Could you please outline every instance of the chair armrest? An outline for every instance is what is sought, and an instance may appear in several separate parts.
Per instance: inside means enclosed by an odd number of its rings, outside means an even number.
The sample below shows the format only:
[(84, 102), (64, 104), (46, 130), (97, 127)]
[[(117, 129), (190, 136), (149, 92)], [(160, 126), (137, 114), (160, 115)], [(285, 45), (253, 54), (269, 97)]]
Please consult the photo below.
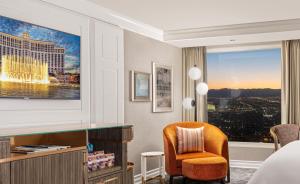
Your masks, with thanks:
[(164, 134), (163, 135), (164, 146), (165, 160), (165, 167), (166, 171), (169, 175), (173, 175), (176, 174), (177, 167), (176, 164), (176, 154), (175, 145), (173, 145), (171, 140)]
[(229, 154), (228, 141), (228, 137), (218, 128), (213, 126), (211, 127), (206, 129), (205, 131), (209, 131), (205, 133), (205, 139), (204, 137), (205, 143), (205, 151), (213, 153), (223, 157), (227, 160), (227, 165), (228, 169), (227, 176), (227, 182), (230, 182), (230, 165)]
[(273, 126), (270, 130), (270, 133), (272, 137), (274, 140), (275, 151), (277, 151), (279, 148), (279, 143), (277, 135), (276, 135), (274, 127)]
[(204, 137), (205, 143), (205, 151), (207, 151), (218, 155), (223, 156), (226, 158), (228, 157), (228, 139), (226, 135), (219, 129), (215, 127), (211, 127), (204, 130), (208, 132), (205, 132), (205, 139)]

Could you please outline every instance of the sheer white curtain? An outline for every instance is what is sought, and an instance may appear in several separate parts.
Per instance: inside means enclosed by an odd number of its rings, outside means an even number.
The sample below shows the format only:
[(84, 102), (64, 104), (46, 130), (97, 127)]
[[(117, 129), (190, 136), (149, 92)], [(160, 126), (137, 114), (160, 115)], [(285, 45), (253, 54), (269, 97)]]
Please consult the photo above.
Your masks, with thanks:
[[(194, 47), (192, 48), (184, 48), (183, 51), (183, 75), (183, 98), (190, 97), (195, 98), (195, 89), (194, 80), (191, 80), (188, 75), (188, 72), (190, 68), (196, 65), (202, 71), (202, 75), (201, 79), (196, 82), (207, 82), (206, 57), (206, 48), (204, 47)], [(206, 122), (207, 120), (207, 99), (206, 95), (202, 96), (196, 95), (197, 105), (197, 119), (196, 121)], [(193, 110), (187, 110), (183, 109), (183, 121), (195, 121), (195, 111)]]

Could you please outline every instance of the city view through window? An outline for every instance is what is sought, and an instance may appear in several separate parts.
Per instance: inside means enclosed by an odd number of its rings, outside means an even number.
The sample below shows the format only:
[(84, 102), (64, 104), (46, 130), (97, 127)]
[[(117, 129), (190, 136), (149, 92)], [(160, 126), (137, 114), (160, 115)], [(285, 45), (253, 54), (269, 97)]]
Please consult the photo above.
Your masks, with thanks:
[(230, 141), (251, 142), (272, 142), (269, 132), (269, 128), (281, 122), (281, 52), (280, 48), (269, 49), (244, 51), (209, 53), (207, 55), (207, 70), (209, 91), (208, 94), (208, 121), (223, 130), (229, 137)]

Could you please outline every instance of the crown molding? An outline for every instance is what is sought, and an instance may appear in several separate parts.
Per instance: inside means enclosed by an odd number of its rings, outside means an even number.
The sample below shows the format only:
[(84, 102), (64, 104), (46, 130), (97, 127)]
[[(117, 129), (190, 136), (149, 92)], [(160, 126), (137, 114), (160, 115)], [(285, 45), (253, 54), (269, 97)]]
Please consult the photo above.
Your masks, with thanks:
[(119, 27), (123, 29), (131, 31), (156, 40), (164, 42), (177, 47), (211, 46), (239, 44), (254, 43), (269, 42), (294, 39), (300, 39), (300, 19), (296, 19), (251, 23), (208, 27), (187, 29), (175, 30), (162, 30), (155, 27), (122, 15), (109, 9), (103, 7), (96, 3), (89, 0), (35, 0), (37, 1), (41, 1), (57, 7), (63, 8), (70, 11), (82, 14), (82, 15), (106, 22)]
[[(206, 52), (209, 53), (229, 52), (240, 51), (259, 50), (264, 49), (268, 49), (281, 48), (282, 44), (282, 42), (280, 41), (276, 41), (272, 42), (256, 43), (237, 44), (228, 45), (216, 46), (207, 46), (206, 48)], [(233, 146), (237, 146), (234, 141), (229, 143), (230, 144)], [(262, 144), (267, 144), (265, 143), (259, 143)], [(244, 142), (243, 144), (245, 144)]]
[(198, 38), (217, 37), (221, 36), (242, 35), (257, 34), (275, 32), (282, 32), (289, 31), (300, 30), (300, 19), (291, 19), (289, 20), (272, 21), (253, 23), (239, 24), (223, 26), (205, 27), (201, 28), (197, 28), (177, 30), (170, 30), (164, 32), (164, 41), (175, 40), (181, 40)]
[(49, 4), (52, 5), (74, 12), (99, 20), (106, 22), (113, 25), (118, 26), (124, 29), (155, 39), (161, 41), (163, 41), (163, 30), (161, 30), (150, 25), (146, 24), (143, 23), (130, 18), (119, 14), (111, 10), (105, 8), (91, 1), (87, 0), (38, 0)]
[(236, 35), (226, 36), (206, 37), (202, 38), (171, 40), (165, 41), (165, 42), (175, 46), (183, 48), (186, 47), (208, 46), (224, 46), (229, 45), (248, 44), (263, 43), (280, 41), (285, 40), (289, 40), (300, 39), (300, 30), (295, 30), (295, 31), (273, 32), (266, 33), (252, 34), (248, 34)]

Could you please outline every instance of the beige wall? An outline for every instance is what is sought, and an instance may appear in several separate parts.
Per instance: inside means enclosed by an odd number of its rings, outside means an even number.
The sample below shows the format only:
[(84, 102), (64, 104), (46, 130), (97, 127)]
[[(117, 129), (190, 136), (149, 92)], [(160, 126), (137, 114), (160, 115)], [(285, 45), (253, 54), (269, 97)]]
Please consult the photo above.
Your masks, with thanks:
[[(171, 122), (180, 121), (182, 117), (182, 109), (181, 105), (182, 97), (182, 53), (181, 49), (131, 32), (126, 31), (124, 32), (125, 64), (125, 123), (134, 125), (134, 140), (129, 145), (128, 151), (129, 153), (129, 160), (135, 162), (135, 174), (140, 173), (140, 153), (148, 151), (163, 151), (162, 128)], [(174, 111), (165, 113), (152, 113), (152, 102), (130, 102), (130, 89), (129, 76), (130, 70), (134, 70), (151, 73), (152, 69), (152, 61), (162, 64), (173, 66), (174, 78)], [(156, 163), (149, 162), (150, 169), (157, 167)]]
[[(181, 49), (169, 45), (131, 32), (125, 31), (124, 35), (125, 43), (124, 41), (125, 55), (125, 123), (134, 125), (134, 140), (129, 145), (129, 160), (135, 162), (135, 174), (140, 174), (140, 153), (147, 151), (163, 151), (162, 130), (164, 126), (171, 122), (181, 121), (182, 115), (182, 76), (182, 53)], [(131, 102), (129, 99), (130, 94), (129, 75), (130, 70), (134, 70), (151, 73), (152, 67), (152, 61), (168, 65), (172, 65), (174, 70), (174, 111), (167, 113), (152, 113), (152, 102)], [(230, 159), (235, 160), (258, 161), (263, 161), (273, 152), (273, 148), (251, 147), (245, 147), (247, 143), (242, 147), (230, 146)], [(149, 162), (150, 169), (157, 167), (157, 162)]]

